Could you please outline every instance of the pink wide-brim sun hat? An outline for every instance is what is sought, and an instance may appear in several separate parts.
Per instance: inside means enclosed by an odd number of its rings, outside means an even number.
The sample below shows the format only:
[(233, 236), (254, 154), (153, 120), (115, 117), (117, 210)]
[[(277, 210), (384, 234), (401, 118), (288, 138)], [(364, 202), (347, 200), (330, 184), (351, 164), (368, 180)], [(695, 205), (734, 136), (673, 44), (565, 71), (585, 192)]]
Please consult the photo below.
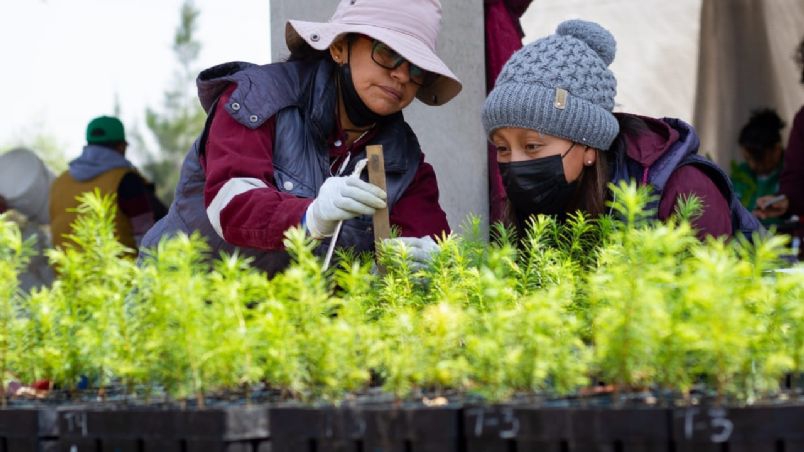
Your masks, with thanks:
[(441, 24), (441, 6), (438, 0), (341, 0), (335, 12), (329, 22), (316, 22), (289, 20), (286, 26), (286, 43), (291, 52), (299, 49), (306, 44), (317, 50), (325, 50), (340, 36), (351, 33), (362, 34), (382, 42), (390, 47), (410, 62), (426, 70), (441, 75), (433, 83), (418, 90), (417, 98), (426, 104), (436, 106), (444, 104), (456, 96), (462, 89), (461, 82), (435, 53), (436, 44)]

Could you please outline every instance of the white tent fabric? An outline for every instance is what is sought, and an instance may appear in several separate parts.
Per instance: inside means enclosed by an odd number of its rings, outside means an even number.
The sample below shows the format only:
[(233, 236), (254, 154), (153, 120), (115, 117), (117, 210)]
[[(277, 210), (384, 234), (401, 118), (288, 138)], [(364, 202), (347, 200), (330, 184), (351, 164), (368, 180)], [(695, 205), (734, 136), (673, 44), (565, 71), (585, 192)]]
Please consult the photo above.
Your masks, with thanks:
[(49, 214), (48, 207), (50, 186), (55, 177), (40, 158), (31, 150), (23, 148), (18, 148), (0, 155), (0, 196), (4, 197), (10, 207), (26, 215), (30, 221), (40, 224), (49, 224)]

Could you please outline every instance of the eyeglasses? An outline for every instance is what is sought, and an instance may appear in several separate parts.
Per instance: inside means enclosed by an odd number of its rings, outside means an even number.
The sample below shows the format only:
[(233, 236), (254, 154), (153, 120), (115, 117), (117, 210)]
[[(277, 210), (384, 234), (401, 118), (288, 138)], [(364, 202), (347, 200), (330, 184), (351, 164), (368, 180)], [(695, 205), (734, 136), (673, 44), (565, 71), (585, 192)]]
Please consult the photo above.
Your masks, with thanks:
[[(405, 58), (382, 42), (377, 40), (373, 40), (371, 57), (373, 61), (381, 67), (392, 70), (397, 68), (406, 62), (409, 62)], [(420, 86), (430, 86), (440, 75), (426, 70), (410, 62), (409, 66), (409, 77), (412, 82)]]

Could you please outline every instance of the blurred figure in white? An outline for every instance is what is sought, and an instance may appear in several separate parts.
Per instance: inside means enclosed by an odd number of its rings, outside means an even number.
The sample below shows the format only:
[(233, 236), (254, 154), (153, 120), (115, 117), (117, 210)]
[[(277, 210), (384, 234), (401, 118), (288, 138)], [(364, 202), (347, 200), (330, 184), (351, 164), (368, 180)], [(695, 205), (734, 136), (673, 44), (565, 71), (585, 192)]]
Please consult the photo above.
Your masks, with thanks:
[(50, 285), (54, 278), (54, 273), (48, 262), (45, 251), (52, 246), (49, 230), (49, 190), (55, 176), (32, 150), (22, 148), (17, 148), (0, 155), (0, 213), (6, 210), (10, 210), (9, 214), (12, 220), (18, 223), (24, 238), (34, 237), (35, 253), (29, 262), (28, 269), (19, 275), (20, 289), (27, 292), (34, 288)]

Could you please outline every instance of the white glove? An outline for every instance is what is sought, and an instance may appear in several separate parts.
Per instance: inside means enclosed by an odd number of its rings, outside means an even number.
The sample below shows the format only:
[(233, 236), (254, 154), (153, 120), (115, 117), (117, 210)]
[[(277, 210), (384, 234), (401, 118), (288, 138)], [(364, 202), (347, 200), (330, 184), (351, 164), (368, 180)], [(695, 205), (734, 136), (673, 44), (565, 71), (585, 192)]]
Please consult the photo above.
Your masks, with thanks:
[(411, 259), (411, 266), (413, 270), (418, 270), (428, 266), (433, 256), (439, 249), (439, 245), (429, 236), (419, 238), (413, 237), (401, 237), (383, 240), (383, 243), (387, 246), (405, 246), (408, 250), (408, 255)]
[(305, 223), (307, 229), (314, 238), (328, 237), (332, 235), (338, 222), (354, 218), (361, 215), (372, 215), (375, 211), (386, 207), (386, 193), (378, 187), (362, 180), (357, 177), (343, 176), (341, 177), (330, 177), (324, 181), (315, 200), (309, 205), (306, 212)]

